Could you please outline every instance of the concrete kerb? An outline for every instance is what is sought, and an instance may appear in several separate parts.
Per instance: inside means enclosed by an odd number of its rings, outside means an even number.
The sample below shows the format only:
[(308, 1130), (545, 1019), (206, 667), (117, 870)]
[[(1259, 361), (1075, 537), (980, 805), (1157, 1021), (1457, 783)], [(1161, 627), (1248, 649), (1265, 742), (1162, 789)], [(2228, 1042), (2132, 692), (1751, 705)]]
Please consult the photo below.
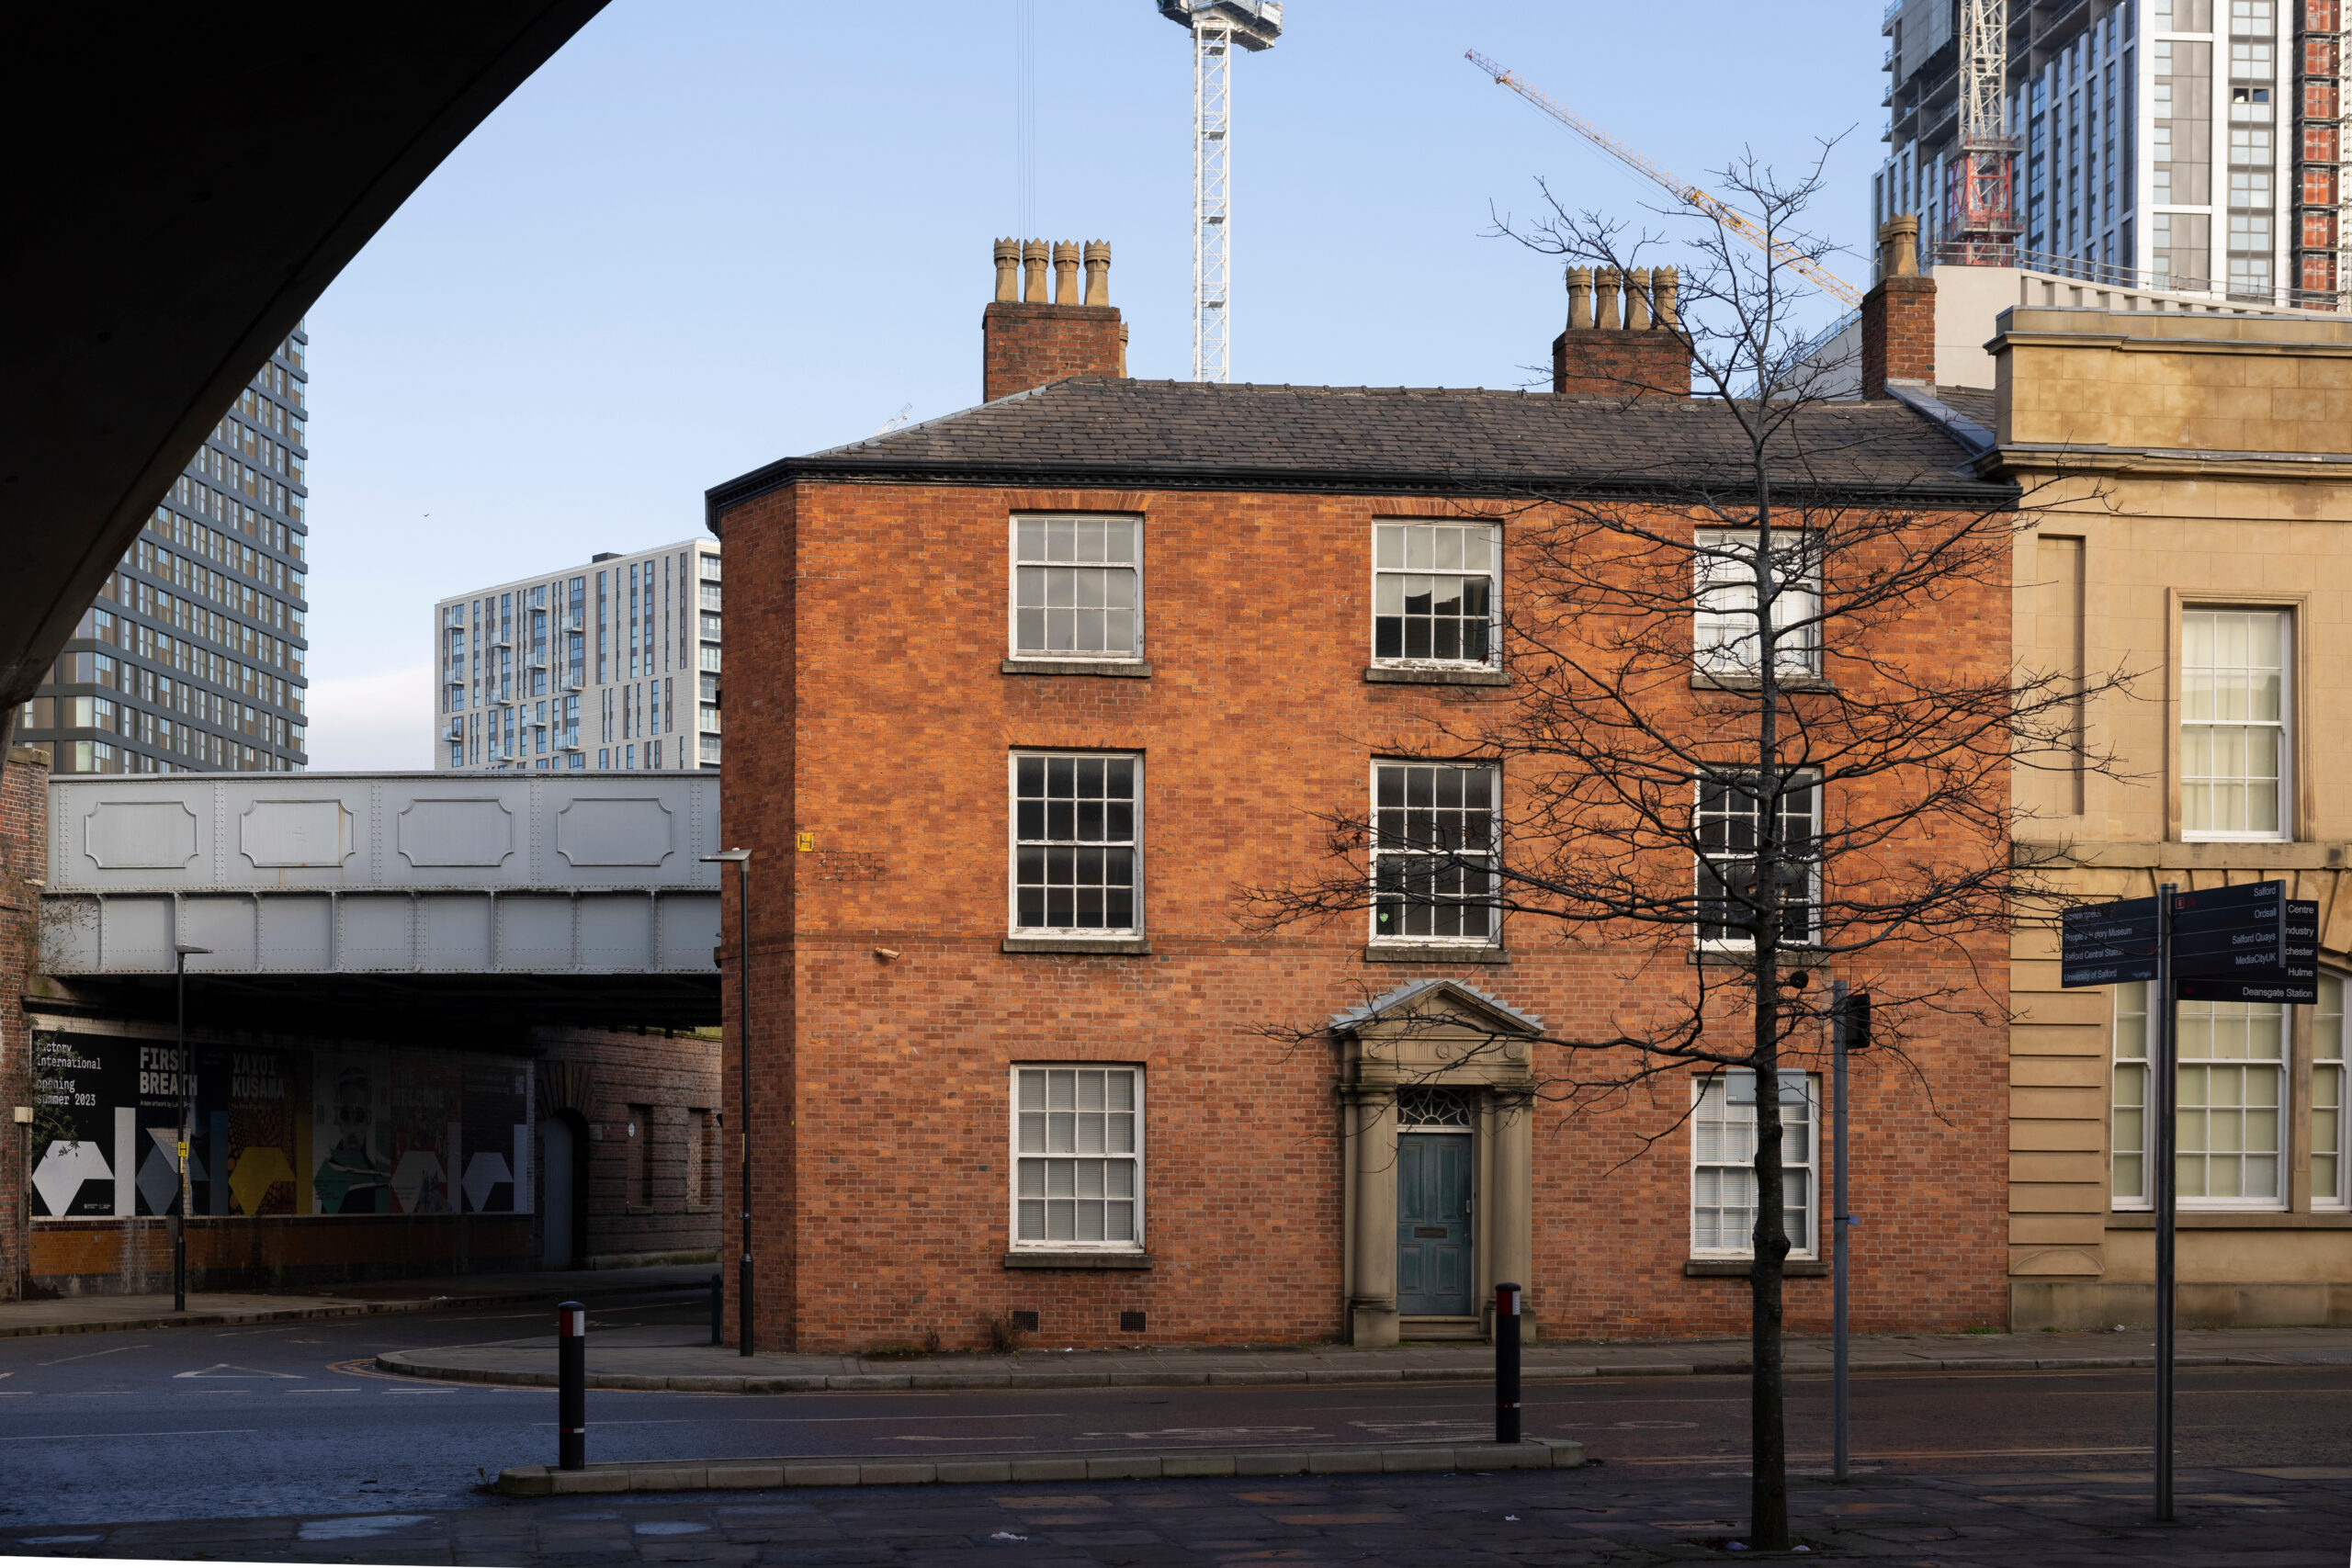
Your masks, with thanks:
[[(587, 1387), (610, 1391), (755, 1393), (1182, 1386), (1241, 1386), (1487, 1382), (1492, 1374), (1475, 1367), (1369, 1368), (1085, 1373), (1058, 1372), (713, 1375), (662, 1375), (590, 1371)], [(1871, 1359), (1852, 1362), (1855, 1374), (2110, 1371), (2154, 1367), (2153, 1356), (2058, 1358)], [(439, 1382), (530, 1387), (556, 1387), (556, 1373), (434, 1364), (432, 1351), (380, 1352), (373, 1364), (384, 1372)], [(1740, 1375), (1751, 1370), (1746, 1361), (1722, 1361), (1558, 1365), (1524, 1369), (1526, 1382), (1557, 1382), (1601, 1377)], [(2284, 1359), (2275, 1354), (2177, 1356), (2177, 1367), (2275, 1366)], [(1807, 1362), (1787, 1367), (1792, 1375), (1826, 1375), (1830, 1368)]]
[(1514, 1445), (1486, 1443), (1437, 1446), (1306, 1445), (1261, 1448), (1102, 1450), (1086, 1452), (957, 1455), (931, 1461), (863, 1457), (610, 1462), (569, 1472), (540, 1465), (503, 1470), (494, 1490), (516, 1497), (598, 1494), (895, 1485), (1167, 1479), (1578, 1468), (1588, 1462), (1581, 1443), (1559, 1439), (1532, 1439)]
[(0, 1323), (0, 1338), (114, 1332), (146, 1332), (176, 1327), (234, 1326), (442, 1312), (524, 1303), (550, 1303), (565, 1293), (582, 1299), (691, 1292), (692, 1286), (617, 1284), (602, 1291), (582, 1292), (578, 1286), (372, 1302), (350, 1302), (245, 1312), (190, 1312), (110, 1320), (20, 1324)]

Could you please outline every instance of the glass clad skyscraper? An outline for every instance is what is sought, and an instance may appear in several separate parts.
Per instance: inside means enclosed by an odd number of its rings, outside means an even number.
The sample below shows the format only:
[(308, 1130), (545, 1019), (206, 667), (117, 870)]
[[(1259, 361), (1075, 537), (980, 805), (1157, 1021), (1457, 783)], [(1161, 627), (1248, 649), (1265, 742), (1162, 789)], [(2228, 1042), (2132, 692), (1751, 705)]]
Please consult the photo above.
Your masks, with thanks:
[(49, 750), (59, 773), (300, 770), (306, 763), (306, 330), (299, 325), (222, 416), (92, 604), (22, 717), (17, 740)]

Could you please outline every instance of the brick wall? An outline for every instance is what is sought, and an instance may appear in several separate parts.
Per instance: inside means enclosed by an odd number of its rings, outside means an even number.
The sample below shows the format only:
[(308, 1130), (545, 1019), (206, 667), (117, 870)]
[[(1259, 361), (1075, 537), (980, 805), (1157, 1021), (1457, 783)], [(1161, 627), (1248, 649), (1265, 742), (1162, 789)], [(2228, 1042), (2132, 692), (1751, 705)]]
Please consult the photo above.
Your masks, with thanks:
[(1121, 312), (1115, 307), (994, 302), (984, 309), (984, 401), (996, 400), (1075, 375), (1125, 376)]
[(28, 1131), (13, 1122), (13, 1108), (32, 1105), (28, 1021), (21, 1004), (22, 994), (33, 984), (36, 971), (39, 880), (45, 877), (48, 752), (40, 749), (11, 746), (0, 759), (0, 1104), (12, 1117), (0, 1127), (0, 1300), (19, 1299), (27, 1276), (26, 1151)]
[(1913, 274), (1886, 276), (1868, 293), (1861, 308), (1861, 380), (1864, 398), (1883, 398), (1889, 379), (1932, 385), (1935, 378), (1935, 341), (1936, 286), (1932, 277)]
[[(569, 1063), (587, 1068), (588, 1103), (573, 1108), (587, 1138), (586, 1259), (604, 1263), (689, 1258), (710, 1253), (718, 1244), (722, 1217), (713, 1163), (703, 1147), (698, 1117), (719, 1111), (718, 1040), (687, 1032), (548, 1029), (537, 1032), (533, 1043), (541, 1052), (540, 1154), (536, 1162), (536, 1212), (544, 1217), (547, 1170), (543, 1131), (548, 1115), (563, 1109), (548, 1104), (549, 1077), (544, 1066)], [(632, 1190), (631, 1163), (644, 1159), (651, 1185), (642, 1202)], [(650, 1110), (650, 1122), (632, 1108)]]
[[(1328, 1043), (1286, 1047), (1265, 1031), (1306, 1027), (1408, 979), (1451, 973), (1571, 1034), (1600, 1032), (1620, 1011), (1687, 996), (1689, 965), (1562, 942), (1521, 919), (1507, 966), (1366, 963), (1363, 917), (1260, 935), (1238, 919), (1237, 888), (1309, 874), (1323, 863), (1318, 812), (1362, 809), (1368, 757), (1437, 747), (1436, 727), (1477, 724), (1480, 689), (1367, 683), (1369, 527), (1375, 516), (1454, 516), (1456, 502), (1284, 494), (1078, 492), (802, 483), (730, 511), (727, 841), (754, 851), (754, 1141), (761, 1345), (842, 1349), (937, 1334), (946, 1345), (973, 1345), (991, 1314), (1036, 1311), (1041, 1345), (1317, 1339), (1342, 1333), (1339, 1067)], [(2003, 1319), (2004, 1032), (1958, 1013), (1928, 1023), (1909, 1046), (1936, 1099), (1892, 1060), (1857, 1071), (1857, 1327), (1949, 1328)], [(1577, 1118), (1546, 1112), (1536, 1125), (1532, 1306), (1547, 1335), (1725, 1334), (1747, 1325), (1744, 1280), (1689, 1277), (1688, 1082), (1676, 1077)], [(1147, 1075), (1148, 1271), (1090, 1272), (1008, 1269), (1009, 1066), (1039, 1060), (1141, 1063)], [(1152, 953), (1129, 957), (1005, 953), (1006, 753), (1010, 747), (1132, 750), (1144, 752), (1145, 900)], [(1033, 509), (1118, 512), (1145, 517), (1149, 680), (1003, 674), (1006, 515)], [(2005, 668), (2007, 615), (1987, 598), (1890, 637), (1883, 657)], [(1873, 957), (1878, 982), (1897, 989), (2006, 984), (2003, 942)], [(1826, 1280), (1790, 1283), (1791, 1325), (1826, 1325)], [(1147, 1313), (1143, 1334), (1117, 1328), (1125, 1311)], [(884, 571), (890, 615), (870, 612)]]
[(1626, 398), (1651, 396), (1689, 397), (1691, 385), (1691, 367), (1689, 350), (1678, 333), (1655, 328), (1646, 330), (1571, 329), (1556, 336), (1552, 344), (1553, 392), (1592, 394)]

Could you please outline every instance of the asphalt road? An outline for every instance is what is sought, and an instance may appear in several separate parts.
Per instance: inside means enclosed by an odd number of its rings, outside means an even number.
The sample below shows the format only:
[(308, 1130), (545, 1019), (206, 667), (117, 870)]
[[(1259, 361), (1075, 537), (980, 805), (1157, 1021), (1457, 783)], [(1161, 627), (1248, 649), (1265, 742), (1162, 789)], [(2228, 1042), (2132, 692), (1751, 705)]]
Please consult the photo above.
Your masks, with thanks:
[[(482, 1342), (532, 1333), (548, 1314), (517, 1309), (385, 1320), (72, 1336), (0, 1340), (0, 1527), (463, 1507), (492, 1500), (474, 1489), (505, 1466), (553, 1459), (553, 1392), (426, 1383), (375, 1373), (368, 1359), (381, 1350)], [(1477, 1384), (742, 1394), (592, 1392), (591, 1459), (734, 1457), (790, 1453), (912, 1454), (1229, 1443), (1473, 1438), (1491, 1430), (1491, 1394)], [(2139, 1469), (2147, 1463), (2152, 1402), (2145, 1371), (2082, 1373), (1871, 1375), (1854, 1380), (1857, 1463), (1881, 1474)], [(1530, 1385), (1525, 1404), (1530, 1435), (1576, 1438), (1610, 1464), (1660, 1477), (1736, 1474), (1747, 1449), (1747, 1382), (1731, 1377), (1647, 1377)], [(2183, 1466), (2352, 1464), (2352, 1367), (2192, 1369), (2180, 1374), (2179, 1441)], [(1826, 1378), (1792, 1383), (1791, 1438), (1800, 1467), (1826, 1466), (1829, 1404)], [(698, 1320), (699, 1302), (597, 1308), (591, 1327)]]

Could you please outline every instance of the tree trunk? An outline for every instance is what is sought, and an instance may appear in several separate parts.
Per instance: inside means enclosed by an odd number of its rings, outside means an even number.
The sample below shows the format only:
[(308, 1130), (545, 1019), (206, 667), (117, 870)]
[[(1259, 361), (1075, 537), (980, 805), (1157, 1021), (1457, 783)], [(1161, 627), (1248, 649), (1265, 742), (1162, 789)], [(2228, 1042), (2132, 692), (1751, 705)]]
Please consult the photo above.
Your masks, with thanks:
[(1784, 1227), (1782, 1140), (1775, 1039), (1775, 970), (1769, 961), (1758, 970), (1756, 1090), (1758, 1213), (1753, 1237), (1751, 1349), (1752, 1482), (1750, 1546), (1755, 1550), (1783, 1551), (1792, 1544), (1789, 1528), (1782, 1354), (1783, 1262), (1790, 1245)]

